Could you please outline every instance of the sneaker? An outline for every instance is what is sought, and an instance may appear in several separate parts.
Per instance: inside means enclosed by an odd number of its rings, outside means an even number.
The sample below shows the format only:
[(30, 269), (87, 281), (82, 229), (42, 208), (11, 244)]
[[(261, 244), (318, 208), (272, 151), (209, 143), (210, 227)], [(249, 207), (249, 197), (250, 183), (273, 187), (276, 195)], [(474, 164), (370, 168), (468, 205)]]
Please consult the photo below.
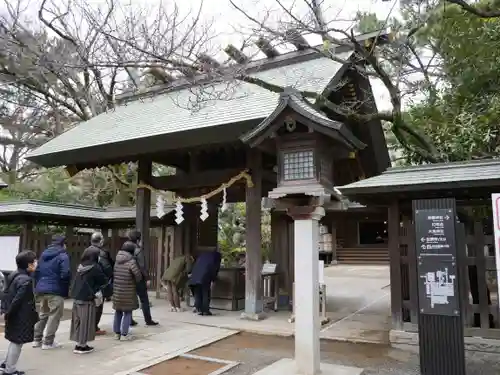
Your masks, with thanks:
[(120, 340), (123, 341), (131, 341), (135, 338), (130, 334), (126, 335), (121, 335)]
[(114, 336), (115, 341), (116, 340), (120, 340), (121, 336), (121, 334), (119, 333), (115, 333)]
[(101, 336), (106, 335), (107, 332), (104, 330), (99, 329), (97, 330), (96, 331), (96, 336)]
[(41, 350), (49, 350), (61, 348), (62, 346), (61, 344), (54, 342), (51, 344), (42, 344), (41, 348), (43, 349)]
[(42, 342), (40, 341), (35, 341), (32, 343), (32, 347), (35, 348), (40, 348), (42, 346)]
[(146, 321), (146, 326), (155, 326), (159, 325), (159, 323), (155, 321), (151, 320), (153, 321), (147, 322)]
[(75, 346), (74, 350), (72, 351), (76, 354), (86, 354), (90, 353), (94, 351), (94, 348), (87, 345), (83, 347), (79, 346)]

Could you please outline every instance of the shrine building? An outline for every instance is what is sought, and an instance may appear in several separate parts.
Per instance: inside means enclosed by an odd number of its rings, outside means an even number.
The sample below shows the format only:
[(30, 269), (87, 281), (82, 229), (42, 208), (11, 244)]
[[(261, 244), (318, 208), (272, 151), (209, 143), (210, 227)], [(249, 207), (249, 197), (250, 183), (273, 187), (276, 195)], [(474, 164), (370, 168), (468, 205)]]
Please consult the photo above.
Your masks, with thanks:
[[(195, 254), (203, 247), (217, 247), (217, 212), (224, 196), (227, 202), (246, 202), (246, 270), (241, 288), (243, 295), (231, 297), (231, 306), (253, 313), (262, 308), (261, 277), (261, 220), (262, 198), (279, 197), (282, 192), (293, 193), (294, 181), (309, 182), (311, 195), (320, 194), (331, 197), (324, 205), (326, 213), (321, 222), (320, 255), (326, 262), (363, 263), (388, 263), (387, 208), (377, 205), (369, 207), (349, 201), (336, 190), (325, 186), (340, 186), (379, 175), (391, 165), (382, 125), (379, 120), (355, 121), (309, 96), (314, 93), (334, 104), (358, 103), (356, 112), (369, 114), (375, 110), (375, 102), (368, 77), (360, 73), (355, 66), (365, 64), (359, 55), (345, 46), (336, 46), (335, 53), (345, 64), (328, 58), (314, 49), (302, 46), (294, 51), (281, 54), (272, 49), (260, 47), (265, 58), (253, 61), (232, 47), (225, 50), (235, 62), (243, 67), (246, 75), (281, 87), (281, 92), (275, 92), (242, 80), (214, 83), (209, 76), (202, 73), (194, 80), (187, 76), (139, 92), (121, 95), (115, 108), (71, 128), (30, 153), (27, 159), (47, 168), (63, 165), (72, 173), (91, 168), (134, 162), (138, 163), (138, 184), (136, 206), (136, 226), (143, 233), (150, 233), (152, 191), (171, 191), (183, 198), (193, 198), (195, 203), (182, 203), (182, 223), (172, 226), (170, 215), (164, 225), (173, 228), (173, 249), (162, 247), (161, 256), (165, 265), (173, 256), (183, 253)], [(269, 259), (278, 266), (281, 300), (291, 299), (294, 279), (293, 221), (282, 206), (271, 204), (272, 251)], [(200, 220), (200, 197), (214, 190), (246, 169), (251, 177), (251, 187), (242, 179), (207, 200), (207, 216)], [(152, 163), (175, 167), (177, 174), (169, 176), (152, 176)], [(359, 36), (358, 40), (369, 46), (374, 42), (382, 43), (387, 36), (375, 33)], [(149, 249), (149, 236), (144, 236), (144, 248)]]

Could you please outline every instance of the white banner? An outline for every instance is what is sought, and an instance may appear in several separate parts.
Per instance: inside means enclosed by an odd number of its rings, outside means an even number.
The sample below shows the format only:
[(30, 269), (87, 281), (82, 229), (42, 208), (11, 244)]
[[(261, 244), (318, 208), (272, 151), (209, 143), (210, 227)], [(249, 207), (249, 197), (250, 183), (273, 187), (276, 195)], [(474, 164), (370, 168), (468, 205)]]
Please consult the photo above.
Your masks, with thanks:
[(498, 193), (492, 195), (493, 222), (494, 241), (495, 251), (495, 259), (497, 278), (497, 290), (500, 290), (500, 194)]

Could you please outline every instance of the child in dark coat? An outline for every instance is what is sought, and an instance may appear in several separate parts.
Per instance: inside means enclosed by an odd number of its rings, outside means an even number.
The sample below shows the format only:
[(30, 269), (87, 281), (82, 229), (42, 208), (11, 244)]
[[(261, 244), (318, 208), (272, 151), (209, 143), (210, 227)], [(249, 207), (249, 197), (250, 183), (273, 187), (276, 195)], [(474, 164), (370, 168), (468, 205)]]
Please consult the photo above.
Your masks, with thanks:
[(23, 251), (16, 256), (17, 270), (9, 275), (5, 284), (4, 295), (1, 302), (1, 311), (4, 315), (5, 319), (5, 338), (9, 341), (9, 345), (4, 362), (0, 365), (0, 369), (6, 375), (20, 375), (25, 373), (16, 369), (16, 366), (20, 356), (23, 344), (29, 343), (34, 341), (34, 327), (38, 320), (32, 279), (30, 275), (35, 271), (37, 264), (37, 258), (35, 253), (31, 251)]

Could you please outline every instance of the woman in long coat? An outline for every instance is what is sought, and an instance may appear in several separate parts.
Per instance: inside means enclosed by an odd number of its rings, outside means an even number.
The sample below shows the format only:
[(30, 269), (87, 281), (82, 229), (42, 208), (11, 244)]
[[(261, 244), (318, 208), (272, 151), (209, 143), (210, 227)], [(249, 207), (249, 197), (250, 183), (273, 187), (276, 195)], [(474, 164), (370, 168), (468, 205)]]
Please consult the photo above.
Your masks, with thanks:
[(126, 242), (117, 254), (115, 262), (113, 278), (113, 295), (112, 299), (115, 312), (113, 328), (117, 340), (130, 340), (129, 330), (132, 319), (132, 311), (138, 309), (139, 306), (136, 289), (136, 285), (142, 278), (142, 274), (134, 257), (134, 253), (136, 248), (135, 244), (131, 242)]

